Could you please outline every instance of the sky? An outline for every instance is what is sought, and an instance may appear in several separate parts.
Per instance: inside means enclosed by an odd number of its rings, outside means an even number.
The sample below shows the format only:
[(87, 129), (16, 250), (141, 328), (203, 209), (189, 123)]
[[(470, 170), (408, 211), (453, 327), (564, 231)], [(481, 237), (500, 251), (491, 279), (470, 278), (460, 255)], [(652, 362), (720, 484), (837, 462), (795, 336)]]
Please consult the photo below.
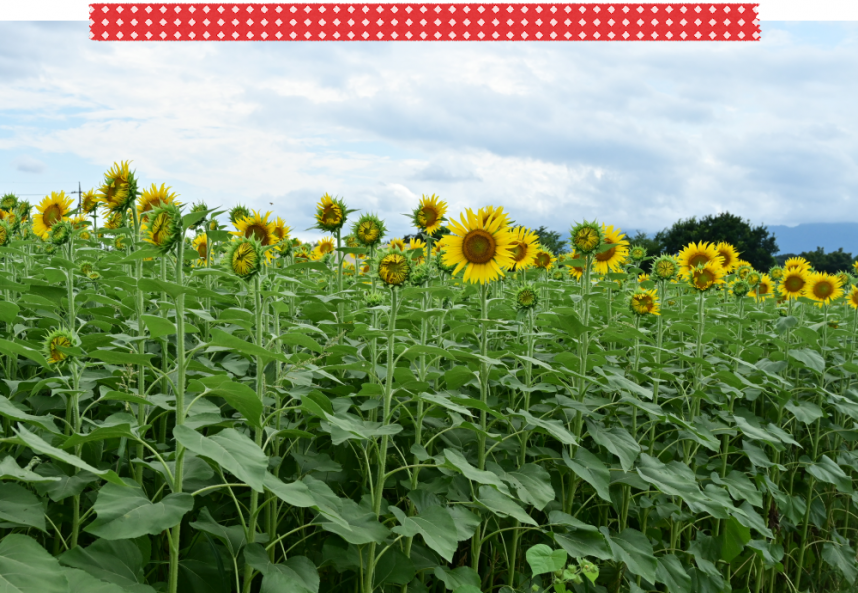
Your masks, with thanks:
[(858, 222), (858, 121), (853, 103), (858, 90), (858, 24), (854, 22), (763, 22), (761, 42), (514, 42), (473, 43), (189, 42), (91, 42), (87, 22), (0, 22), (0, 193), (13, 192), (35, 203), (51, 191), (95, 188), (115, 161), (130, 160), (142, 186), (168, 184), (185, 204), (200, 202), (228, 209), (238, 203), (281, 216), (304, 241), (322, 236), (311, 228), (316, 201), (326, 192), (344, 198), (348, 207), (381, 215), (394, 237), (413, 232), (408, 216), (423, 194), (436, 194), (449, 203), (448, 216), (489, 204), (505, 206), (517, 224), (566, 232), (577, 221), (595, 219), (630, 233), (659, 231), (679, 219), (728, 211), (759, 224), (790, 226), (805, 222)]

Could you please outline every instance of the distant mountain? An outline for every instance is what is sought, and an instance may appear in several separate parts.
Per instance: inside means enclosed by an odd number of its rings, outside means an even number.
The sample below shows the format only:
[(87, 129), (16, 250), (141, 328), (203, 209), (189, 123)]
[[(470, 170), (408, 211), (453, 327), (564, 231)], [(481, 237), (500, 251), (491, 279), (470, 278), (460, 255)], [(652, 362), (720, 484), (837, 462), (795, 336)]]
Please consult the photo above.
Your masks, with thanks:
[(767, 227), (770, 232), (774, 234), (781, 253), (791, 253), (796, 254), (804, 252), (814, 251), (817, 247), (821, 247), (827, 252), (835, 251), (841, 247), (846, 251), (858, 256), (858, 223), (806, 223), (791, 227), (780, 225), (772, 225)]

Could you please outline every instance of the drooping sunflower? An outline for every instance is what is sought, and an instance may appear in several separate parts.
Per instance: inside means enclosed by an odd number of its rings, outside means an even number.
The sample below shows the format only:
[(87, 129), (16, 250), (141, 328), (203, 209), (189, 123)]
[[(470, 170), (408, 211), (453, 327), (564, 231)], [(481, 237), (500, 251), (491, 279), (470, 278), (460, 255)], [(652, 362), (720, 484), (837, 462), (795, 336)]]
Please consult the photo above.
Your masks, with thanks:
[(533, 262), (533, 266), (539, 269), (550, 270), (553, 266), (557, 258), (548, 250), (539, 245), (538, 244)]
[(15, 211), (19, 220), (22, 223), (29, 221), (32, 207), (28, 201), (19, 201), (18, 205)]
[(657, 294), (655, 290), (646, 290), (638, 288), (631, 296), (629, 302), (629, 306), (632, 312), (638, 315), (660, 315), (660, 309)]
[(316, 248), (322, 256), (323, 255), (334, 252), (336, 247), (335, 245), (335, 241), (333, 237), (324, 237), (319, 240), (318, 244)]
[(406, 245), (402, 238), (394, 238), (389, 241), (387, 248), (390, 249), (397, 249), (401, 251), (406, 251)]
[(79, 214), (70, 218), (69, 221), (72, 226), (74, 230), (79, 230), (84, 228), (89, 225), (89, 221), (87, 220), (86, 216), (82, 214)]
[(122, 161), (118, 163), (114, 163), (111, 169), (104, 174), (104, 182), (98, 191), (98, 200), (106, 210), (112, 213), (124, 213), (133, 204), (137, 197), (137, 182), (134, 172), (129, 170), (130, 161)]
[(447, 204), (434, 194), (427, 196), (424, 194), (421, 198), (418, 206), (413, 212), (413, 220), (416, 227), (432, 237), (441, 227), (447, 210)]
[(514, 237), (504, 223), (505, 217), (499, 208), (497, 219), (493, 214), (483, 221), (481, 216), (469, 209), (461, 216), (459, 221), (450, 220), (451, 234), (444, 237), (444, 250), (442, 257), (446, 265), (456, 265), (454, 275), (464, 270), (463, 280), (467, 282), (490, 282), (504, 275), (503, 270), (511, 268), (514, 264), (510, 249)]
[(58, 365), (68, 362), (69, 358), (67, 354), (60, 349), (74, 347), (79, 343), (73, 331), (63, 328), (58, 328), (49, 333), (45, 338), (43, 350), (49, 364)]
[(853, 278), (848, 272), (842, 271), (835, 274), (840, 281), (841, 287), (845, 287), (850, 286), (853, 282)]
[(819, 303), (827, 304), (843, 296), (844, 292), (841, 286), (839, 279), (834, 275), (823, 272), (814, 272), (809, 275), (808, 281), (805, 287), (804, 296)]
[[(238, 220), (234, 225), (237, 231), (231, 231), (230, 234), (240, 237), (248, 238), (253, 237), (264, 247), (272, 246), (277, 244), (279, 240), (275, 232), (275, 223), (268, 218), (273, 214), (269, 211), (263, 215), (253, 209), (252, 215)], [(269, 249), (265, 254), (266, 261), (270, 262), (275, 254)]]
[(520, 226), (512, 229), (513, 241), (511, 252), (514, 263), (514, 269), (519, 270), (528, 268), (532, 266), (535, 259), (539, 245), (539, 239), (538, 235), (529, 229)]
[(207, 259), (208, 251), (209, 247), (206, 233), (200, 233), (192, 240), (192, 248), (197, 251), (199, 258), (199, 263), (204, 264)]
[(794, 268), (785, 271), (781, 280), (779, 287), (779, 292), (784, 298), (791, 299), (795, 299), (802, 296), (810, 276), (809, 272), (801, 268)]
[(532, 285), (528, 284), (518, 288), (515, 294), (515, 305), (517, 309), (522, 310), (534, 309), (539, 303), (538, 291)]
[(183, 231), (181, 209), (174, 203), (169, 203), (148, 211), (145, 222), (140, 227), (145, 241), (153, 245), (162, 253), (168, 253), (182, 238)]
[(752, 290), (758, 300), (763, 300), (775, 296), (774, 288), (774, 284), (770, 277), (766, 274), (762, 274), (758, 283)]
[(620, 270), (628, 255), (628, 242), (620, 229), (602, 224), (603, 245), (608, 244), (616, 246), (610, 248), (606, 251), (600, 251), (595, 253), (594, 260), (594, 270), (598, 273), (602, 275)]
[(142, 216), (153, 209), (173, 203), (178, 205), (182, 204), (175, 199), (179, 196), (171, 192), (171, 188), (162, 183), (160, 188), (153, 183), (149, 189), (144, 189), (137, 201), (137, 209), (138, 215)]
[(657, 280), (664, 281), (670, 281), (675, 279), (679, 272), (679, 265), (676, 259), (669, 255), (659, 256), (653, 263), (652, 268), (652, 274)]
[(84, 214), (91, 214), (95, 210), (98, 205), (99, 201), (96, 193), (94, 189), (91, 189), (81, 195), (81, 207)]
[(43, 239), (47, 238), (50, 228), (55, 224), (67, 217), (71, 210), (73, 202), (71, 198), (66, 196), (63, 190), (58, 193), (52, 191), (50, 196), (46, 196), (37, 207), (36, 215), (33, 218), (33, 232)]
[(571, 230), (571, 242), (572, 246), (577, 252), (583, 256), (589, 255), (596, 251), (604, 243), (604, 225), (600, 226), (595, 221), (590, 222), (586, 221), (576, 224)]
[(723, 259), (714, 244), (707, 242), (701, 242), (697, 243), (691, 242), (678, 254), (678, 261), (680, 268), (679, 273), (687, 277), (691, 272), (699, 266), (713, 262), (723, 269)]
[(364, 213), (352, 227), (352, 233), (363, 246), (370, 247), (374, 247), (380, 243), (384, 236), (386, 229), (383, 221), (373, 214)]
[(858, 286), (853, 285), (849, 294), (847, 302), (848, 302), (849, 306), (855, 309), (858, 309)]
[(53, 225), (48, 232), (47, 240), (51, 242), (53, 245), (60, 246), (68, 243), (71, 238), (74, 231), (74, 228), (68, 219), (64, 219)]
[(9, 228), (10, 232), (14, 233), (18, 228), (20, 224), (19, 217), (15, 211), (10, 211), (0, 210), (0, 220), (5, 221)]
[(109, 215), (104, 224), (104, 228), (109, 230), (121, 228), (123, 219), (122, 213), (117, 212)]
[(700, 291), (706, 291), (716, 285), (723, 284), (726, 273), (720, 265), (719, 260), (715, 259), (707, 262), (691, 269), (688, 275), (688, 279), (691, 286)]
[(804, 258), (799, 256), (797, 257), (793, 257), (786, 260), (783, 266), (786, 272), (792, 269), (800, 269), (810, 272), (812, 268), (811, 264)]
[(407, 258), (403, 253), (394, 250), (381, 254), (378, 263), (378, 277), (389, 286), (400, 286), (408, 280), (411, 270), (411, 266)]
[(262, 250), (263, 248), (260, 241), (253, 236), (249, 237), (242, 236), (232, 240), (227, 245), (225, 261), (229, 271), (246, 281), (252, 279), (260, 270), (263, 264)]
[(419, 250), (411, 253), (412, 260), (418, 264), (423, 263), (425, 257), (426, 243), (422, 240), (418, 238), (411, 238), (406, 248), (406, 251)]
[(715, 247), (716, 250), (722, 259), (722, 266), (728, 274), (731, 272), (739, 265), (740, 258), (740, 254), (732, 244), (723, 241), (718, 243)]
[(322, 197), (317, 205), (317, 211), (315, 216), (317, 223), (317, 228), (329, 232), (335, 232), (341, 228), (345, 222), (347, 213), (346, 206), (342, 200), (325, 193)]

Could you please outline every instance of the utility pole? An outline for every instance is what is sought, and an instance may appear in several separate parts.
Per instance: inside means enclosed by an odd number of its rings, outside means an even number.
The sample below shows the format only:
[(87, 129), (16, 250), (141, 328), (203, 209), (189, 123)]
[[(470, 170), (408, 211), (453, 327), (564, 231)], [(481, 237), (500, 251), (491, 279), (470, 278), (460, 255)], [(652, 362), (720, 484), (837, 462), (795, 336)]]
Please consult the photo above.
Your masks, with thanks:
[(82, 206), (82, 197), (81, 184), (79, 181), (79, 186), (78, 191), (71, 191), (68, 193), (73, 194), (77, 194), (78, 196), (78, 208), (79, 210)]

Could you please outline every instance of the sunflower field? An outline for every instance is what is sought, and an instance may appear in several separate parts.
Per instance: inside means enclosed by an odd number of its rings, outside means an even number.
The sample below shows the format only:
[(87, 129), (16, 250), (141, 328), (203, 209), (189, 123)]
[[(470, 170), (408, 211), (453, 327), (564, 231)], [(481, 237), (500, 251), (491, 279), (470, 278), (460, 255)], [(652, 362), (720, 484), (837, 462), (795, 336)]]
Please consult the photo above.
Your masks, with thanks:
[(856, 591), (858, 364), (855, 360), (858, 289), (850, 271), (828, 276), (795, 257), (782, 268), (755, 271), (730, 244), (691, 243), (678, 254), (653, 255), (628, 241), (620, 228), (583, 221), (569, 231), (570, 254), (552, 254), (500, 206), (453, 214), (437, 195), (424, 196), (409, 217), (420, 239), (389, 238), (383, 221), (327, 194), (315, 205), (315, 228), (327, 235), (312, 246), (293, 238), (286, 222), (272, 213), (184, 204), (166, 185), (143, 188), (127, 162), (119, 162), (76, 204), (61, 191), (33, 206), (8, 193), (0, 201), (0, 420), (0, 590), (12, 593), (274, 593), (807, 592)]

